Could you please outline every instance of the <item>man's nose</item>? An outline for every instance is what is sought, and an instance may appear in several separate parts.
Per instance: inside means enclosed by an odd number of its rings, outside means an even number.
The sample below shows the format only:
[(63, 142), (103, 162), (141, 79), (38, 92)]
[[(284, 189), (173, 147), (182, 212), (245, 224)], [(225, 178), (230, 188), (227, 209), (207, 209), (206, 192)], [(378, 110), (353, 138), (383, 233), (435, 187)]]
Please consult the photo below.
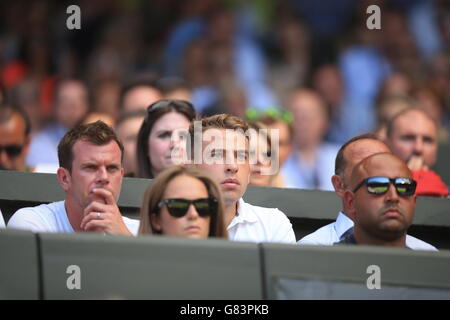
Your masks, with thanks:
[(103, 167), (100, 167), (97, 172), (97, 182), (100, 183), (104, 184), (109, 182), (109, 177), (107, 168)]
[(389, 186), (388, 190), (386, 194), (386, 200), (390, 202), (398, 202), (399, 200), (399, 196), (394, 184), (391, 183)]
[(235, 158), (231, 163), (227, 163), (225, 164), (226, 168), (226, 172), (234, 173), (238, 172), (238, 166)]
[(424, 143), (423, 145), (423, 140), (421, 138), (417, 138), (415, 141), (414, 146), (414, 153), (420, 155), (423, 153)]

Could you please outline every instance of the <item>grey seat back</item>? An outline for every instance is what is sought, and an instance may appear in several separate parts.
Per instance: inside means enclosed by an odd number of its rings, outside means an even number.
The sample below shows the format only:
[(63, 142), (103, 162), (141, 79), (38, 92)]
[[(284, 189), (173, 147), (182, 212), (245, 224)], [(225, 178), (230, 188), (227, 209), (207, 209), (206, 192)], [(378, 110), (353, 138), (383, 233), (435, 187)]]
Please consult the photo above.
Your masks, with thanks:
[[(40, 234), (43, 272), (44, 299), (258, 299), (262, 298), (261, 281), (262, 276), (258, 248), (256, 244), (244, 243), (233, 243), (223, 240), (199, 240), (170, 238), (153, 236), (131, 237), (66, 234)], [(77, 283), (77, 273), (81, 280)]]
[(263, 252), (265, 276), (265, 286), (269, 299), (450, 299), (450, 251), (430, 252), (380, 247), (354, 246), (335, 246), (331, 247), (313, 246), (283, 246), (272, 244), (262, 244)]
[(0, 229), (0, 300), (9, 299), (39, 299), (39, 271), (38, 248), (36, 235), (30, 232), (17, 230)]

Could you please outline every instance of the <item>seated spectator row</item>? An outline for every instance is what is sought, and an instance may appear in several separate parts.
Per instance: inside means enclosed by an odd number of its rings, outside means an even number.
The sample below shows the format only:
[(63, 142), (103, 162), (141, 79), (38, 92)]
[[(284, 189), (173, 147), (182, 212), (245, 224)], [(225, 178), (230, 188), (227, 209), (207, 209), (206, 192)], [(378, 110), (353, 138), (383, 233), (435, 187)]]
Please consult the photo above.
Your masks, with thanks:
[(206, 299), (446, 299), (450, 299), (450, 278), (446, 276), (450, 267), (450, 253), (446, 251), (440, 252), (421, 252), (388, 248), (358, 246), (354, 247), (340, 246), (329, 247), (288, 245), (282, 244), (231, 242), (217, 239), (199, 240), (149, 236), (138, 237), (106, 236), (95, 234), (45, 234), (14, 230), (0, 230), (0, 250), (2, 257), (0, 264), (0, 299)]
[[(339, 208), (339, 199), (333, 192), (262, 187), (249, 187), (244, 197), (246, 201), (259, 206), (280, 208), (287, 215), (293, 225), (297, 240), (311, 232), (335, 219)], [(60, 187), (54, 174), (25, 173), (10, 171), (0, 171), (0, 181), (8, 181), (8, 184), (0, 184), (0, 207), (6, 221), (19, 208), (57, 201), (64, 199), (64, 192)], [(418, 198), (414, 221), (410, 229), (410, 233), (432, 244), (440, 249), (450, 249), (450, 203), (447, 199), (429, 198)], [(147, 179), (140, 179), (124, 178), (122, 189), (118, 204), (123, 215), (133, 218), (138, 217), (144, 191), (151, 181)]]

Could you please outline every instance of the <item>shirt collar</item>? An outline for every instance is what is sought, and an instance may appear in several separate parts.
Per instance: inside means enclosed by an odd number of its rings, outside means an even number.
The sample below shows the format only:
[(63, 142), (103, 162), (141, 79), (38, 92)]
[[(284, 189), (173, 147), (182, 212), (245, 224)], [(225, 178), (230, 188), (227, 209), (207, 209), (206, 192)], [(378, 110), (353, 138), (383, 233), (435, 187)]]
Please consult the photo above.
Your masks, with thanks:
[(353, 227), (353, 221), (341, 211), (338, 216), (336, 220), (335, 226), (335, 230), (339, 240), (342, 238), (343, 234), (351, 228)]
[(229, 228), (230, 228), (239, 223), (243, 223), (247, 222), (249, 223), (253, 223), (257, 221), (257, 217), (255, 213), (253, 211), (253, 207), (245, 202), (241, 197), (238, 202), (237, 210), (237, 214), (233, 219), (228, 227)]

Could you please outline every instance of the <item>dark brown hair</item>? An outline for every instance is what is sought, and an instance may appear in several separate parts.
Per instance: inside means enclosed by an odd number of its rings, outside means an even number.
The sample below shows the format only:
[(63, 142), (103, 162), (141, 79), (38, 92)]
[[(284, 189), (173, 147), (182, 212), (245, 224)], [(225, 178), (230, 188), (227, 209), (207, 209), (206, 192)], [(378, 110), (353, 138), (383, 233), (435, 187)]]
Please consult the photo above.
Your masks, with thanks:
[(137, 150), (138, 172), (138, 177), (145, 178), (154, 178), (152, 171), (152, 165), (148, 156), (150, 151), (148, 140), (154, 125), (163, 115), (172, 112), (180, 113), (186, 117), (188, 121), (192, 121), (195, 117), (195, 110), (191, 103), (183, 100), (160, 100), (148, 106), (146, 116), (139, 131), (137, 139)]
[(123, 162), (124, 147), (112, 128), (100, 120), (95, 122), (77, 126), (66, 133), (59, 143), (58, 148), (58, 152), (59, 166), (71, 171), (73, 159), (74, 159), (73, 148), (76, 142), (80, 140), (89, 142), (99, 146), (107, 144), (111, 141), (115, 141), (118, 145), (121, 151), (121, 161)]

